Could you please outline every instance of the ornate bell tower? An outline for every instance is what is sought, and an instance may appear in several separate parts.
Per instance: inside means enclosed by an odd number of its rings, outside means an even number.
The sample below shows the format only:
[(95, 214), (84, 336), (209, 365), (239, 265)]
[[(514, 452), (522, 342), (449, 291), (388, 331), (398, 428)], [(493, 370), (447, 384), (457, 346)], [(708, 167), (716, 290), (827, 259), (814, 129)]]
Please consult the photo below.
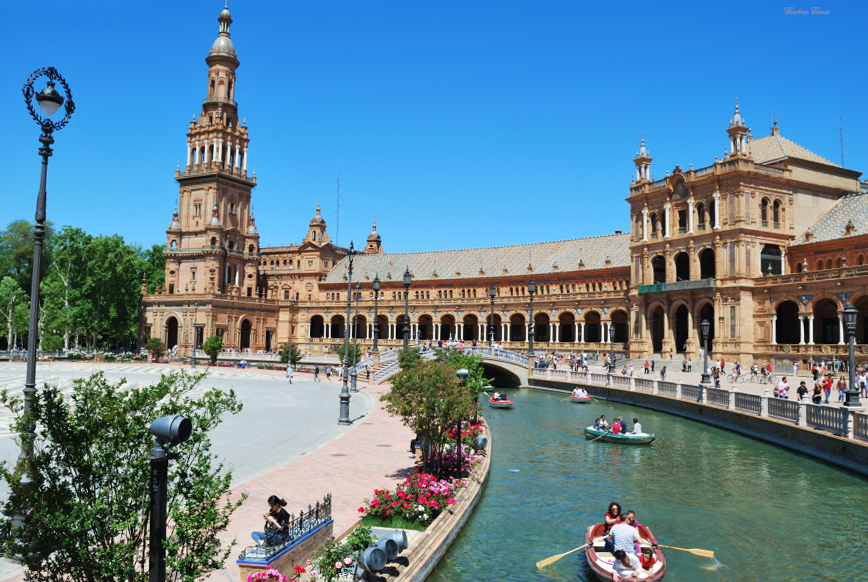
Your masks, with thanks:
[(166, 291), (171, 294), (202, 293), (226, 294), (236, 296), (255, 296), (259, 255), (259, 238), (252, 216), (251, 193), (256, 184), (255, 172), (251, 179), (247, 175), (249, 135), (243, 122), (239, 123), (237, 103), (235, 99), (236, 86), (237, 54), (230, 36), (231, 15), (227, 7), (219, 15), (219, 33), (206, 59), (209, 68), (206, 94), (200, 113), (188, 126), (185, 168), (177, 170), (175, 176), (180, 186), (178, 205), (167, 233), (166, 268)]

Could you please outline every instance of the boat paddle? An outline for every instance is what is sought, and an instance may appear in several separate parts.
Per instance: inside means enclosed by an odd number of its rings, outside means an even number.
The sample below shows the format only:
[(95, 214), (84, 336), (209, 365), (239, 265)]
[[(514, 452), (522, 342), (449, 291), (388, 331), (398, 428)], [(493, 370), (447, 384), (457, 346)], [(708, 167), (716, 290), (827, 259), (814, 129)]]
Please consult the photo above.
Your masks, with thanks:
[(607, 435), (608, 433), (609, 435), (609, 431), (605, 431), (604, 433), (590, 441), (590, 442), (594, 442)]
[(577, 551), (586, 548), (591, 544), (586, 544), (584, 545), (564, 553), (549, 557), (536, 563), (536, 566), (541, 569), (555, 562), (568, 555)]
[(712, 551), (701, 549), (687, 549), (676, 547), (658, 544), (659, 547), (664, 548), (675, 550), (684, 551), (698, 556), (710, 558), (714, 558), (714, 552)]

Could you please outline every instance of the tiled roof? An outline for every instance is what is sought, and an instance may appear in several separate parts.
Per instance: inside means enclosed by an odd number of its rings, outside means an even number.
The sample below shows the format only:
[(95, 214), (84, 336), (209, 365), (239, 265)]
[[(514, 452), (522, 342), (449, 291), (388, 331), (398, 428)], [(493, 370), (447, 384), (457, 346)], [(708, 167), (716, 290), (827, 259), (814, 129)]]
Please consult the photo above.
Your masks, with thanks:
[[(472, 249), (374, 255), (359, 254), (354, 259), (354, 278), (367, 276), (372, 280), (376, 274), (382, 281), (402, 279), (405, 268), (409, 267), (414, 281), (467, 279), (483, 277), (529, 275), (528, 264), (532, 265), (534, 275), (559, 272), (573, 272), (582, 269), (622, 268), (629, 266), (629, 233), (541, 243)], [(343, 282), (346, 271), (346, 257), (326, 276), (325, 283)], [(611, 264), (606, 265), (607, 258)]]
[(772, 135), (752, 140), (749, 145), (749, 151), (755, 162), (760, 164), (787, 157), (796, 158), (829, 165), (836, 165), (831, 162), (780, 135)]
[(792, 242), (789, 246), (826, 241), (847, 237), (846, 228), (849, 221), (855, 227), (850, 236), (861, 235), (868, 233), (868, 192), (864, 189), (859, 193), (848, 193), (843, 196), (813, 225), (807, 230), (813, 234), (812, 240), (807, 241), (804, 233)]

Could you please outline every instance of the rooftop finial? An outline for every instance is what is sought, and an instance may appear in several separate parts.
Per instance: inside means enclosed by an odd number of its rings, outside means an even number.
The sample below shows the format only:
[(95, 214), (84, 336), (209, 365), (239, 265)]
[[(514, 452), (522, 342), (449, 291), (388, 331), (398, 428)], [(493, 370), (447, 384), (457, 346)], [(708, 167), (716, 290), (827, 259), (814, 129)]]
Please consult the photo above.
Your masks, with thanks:
[(736, 108), (736, 112), (738, 112), (738, 99), (736, 95), (735, 100)]

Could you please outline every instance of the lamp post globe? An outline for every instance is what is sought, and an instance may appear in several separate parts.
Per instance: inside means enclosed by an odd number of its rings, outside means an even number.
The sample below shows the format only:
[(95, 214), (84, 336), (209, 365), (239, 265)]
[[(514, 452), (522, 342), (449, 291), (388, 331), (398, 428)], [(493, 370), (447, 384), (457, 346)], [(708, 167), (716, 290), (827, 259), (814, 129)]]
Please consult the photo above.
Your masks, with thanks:
[(408, 347), (410, 329), (408, 324), (409, 320), (409, 311), (408, 307), (409, 295), (409, 291), (412, 281), (412, 277), (407, 266), (403, 278), (403, 283), (405, 287), (405, 303), (404, 326), (402, 331), (403, 335), (403, 349)]
[(372, 287), (374, 294), (375, 310), (373, 328), (373, 343), (372, 352), (377, 353), (378, 351), (378, 337), (379, 333), (378, 318), (378, 302), (379, 292), (381, 288), (381, 283), (377, 275), (375, 275), (375, 279), (372, 283)]
[(491, 283), (489, 290), (489, 294), (491, 305), (489, 341), (491, 348), (494, 345), (495, 333), (494, 306), (495, 298), (497, 294), (497, 290), (494, 284), (495, 283)]
[[(34, 244), (31, 283), (31, 295), (27, 349), (27, 358), (23, 413), (25, 417), (31, 413), (36, 390), (36, 367), (38, 342), (41, 266), (43, 244), (45, 236), (47, 190), (46, 192), (48, 162), (53, 153), (52, 146), (54, 142), (53, 133), (64, 127), (68, 122), (75, 109), (70, 89), (64, 78), (52, 67), (36, 70), (27, 80), (22, 90), (28, 112), (41, 128), (39, 140), (42, 145), (38, 151), (41, 158), (41, 169), (40, 184), (36, 202), (35, 223), (33, 232)], [(36, 440), (36, 426), (31, 423), (27, 430), (28, 436), (21, 439), (21, 449), (19, 461), (26, 468), (20, 482), (26, 489), (32, 482), (27, 458), (33, 454), (33, 444)], [(39, 115), (33, 105), (34, 97), (42, 112), (48, 116), (54, 115), (63, 104), (64, 117), (57, 122)], [(46, 87), (36, 95), (34, 88), (34, 82), (43, 75), (47, 80)], [(15, 515), (13, 519), (13, 527), (23, 526), (24, 515)], [(66, 95), (65, 99), (55, 88), (55, 83), (60, 83)]]
[(528, 330), (528, 353), (531, 363), (533, 363), (534, 345), (534, 336), (535, 332), (534, 325), (533, 302), (533, 297), (536, 292), (536, 284), (532, 277), (531, 278), (527, 286), (529, 297), (529, 314), (528, 319), (529, 323)]
[(352, 240), (347, 254), (348, 268), (348, 279), (347, 302), (346, 316), (344, 328), (344, 337), (345, 341), (344, 350), (344, 355), (342, 365), (342, 385), (339, 397), (340, 405), (340, 411), (338, 423), (341, 425), (350, 425), (351, 423), (349, 416), (349, 406), (350, 396), (347, 377), (349, 365), (349, 336), (352, 294), (352, 285), (353, 263), (355, 252)]
[(704, 350), (703, 369), (701, 379), (701, 384), (706, 384), (710, 383), (710, 377), (708, 373), (708, 368), (707, 364), (708, 360), (708, 339), (711, 324), (707, 319), (703, 319), (700, 325), (703, 341), (703, 352)]
[(852, 305), (847, 305), (844, 310), (844, 319), (847, 331), (849, 352), (848, 357), (848, 372), (849, 380), (847, 390), (845, 394), (845, 401), (844, 406), (851, 408), (861, 407), (859, 398), (860, 394), (859, 388), (856, 384), (855, 379), (855, 350), (858, 309)]

